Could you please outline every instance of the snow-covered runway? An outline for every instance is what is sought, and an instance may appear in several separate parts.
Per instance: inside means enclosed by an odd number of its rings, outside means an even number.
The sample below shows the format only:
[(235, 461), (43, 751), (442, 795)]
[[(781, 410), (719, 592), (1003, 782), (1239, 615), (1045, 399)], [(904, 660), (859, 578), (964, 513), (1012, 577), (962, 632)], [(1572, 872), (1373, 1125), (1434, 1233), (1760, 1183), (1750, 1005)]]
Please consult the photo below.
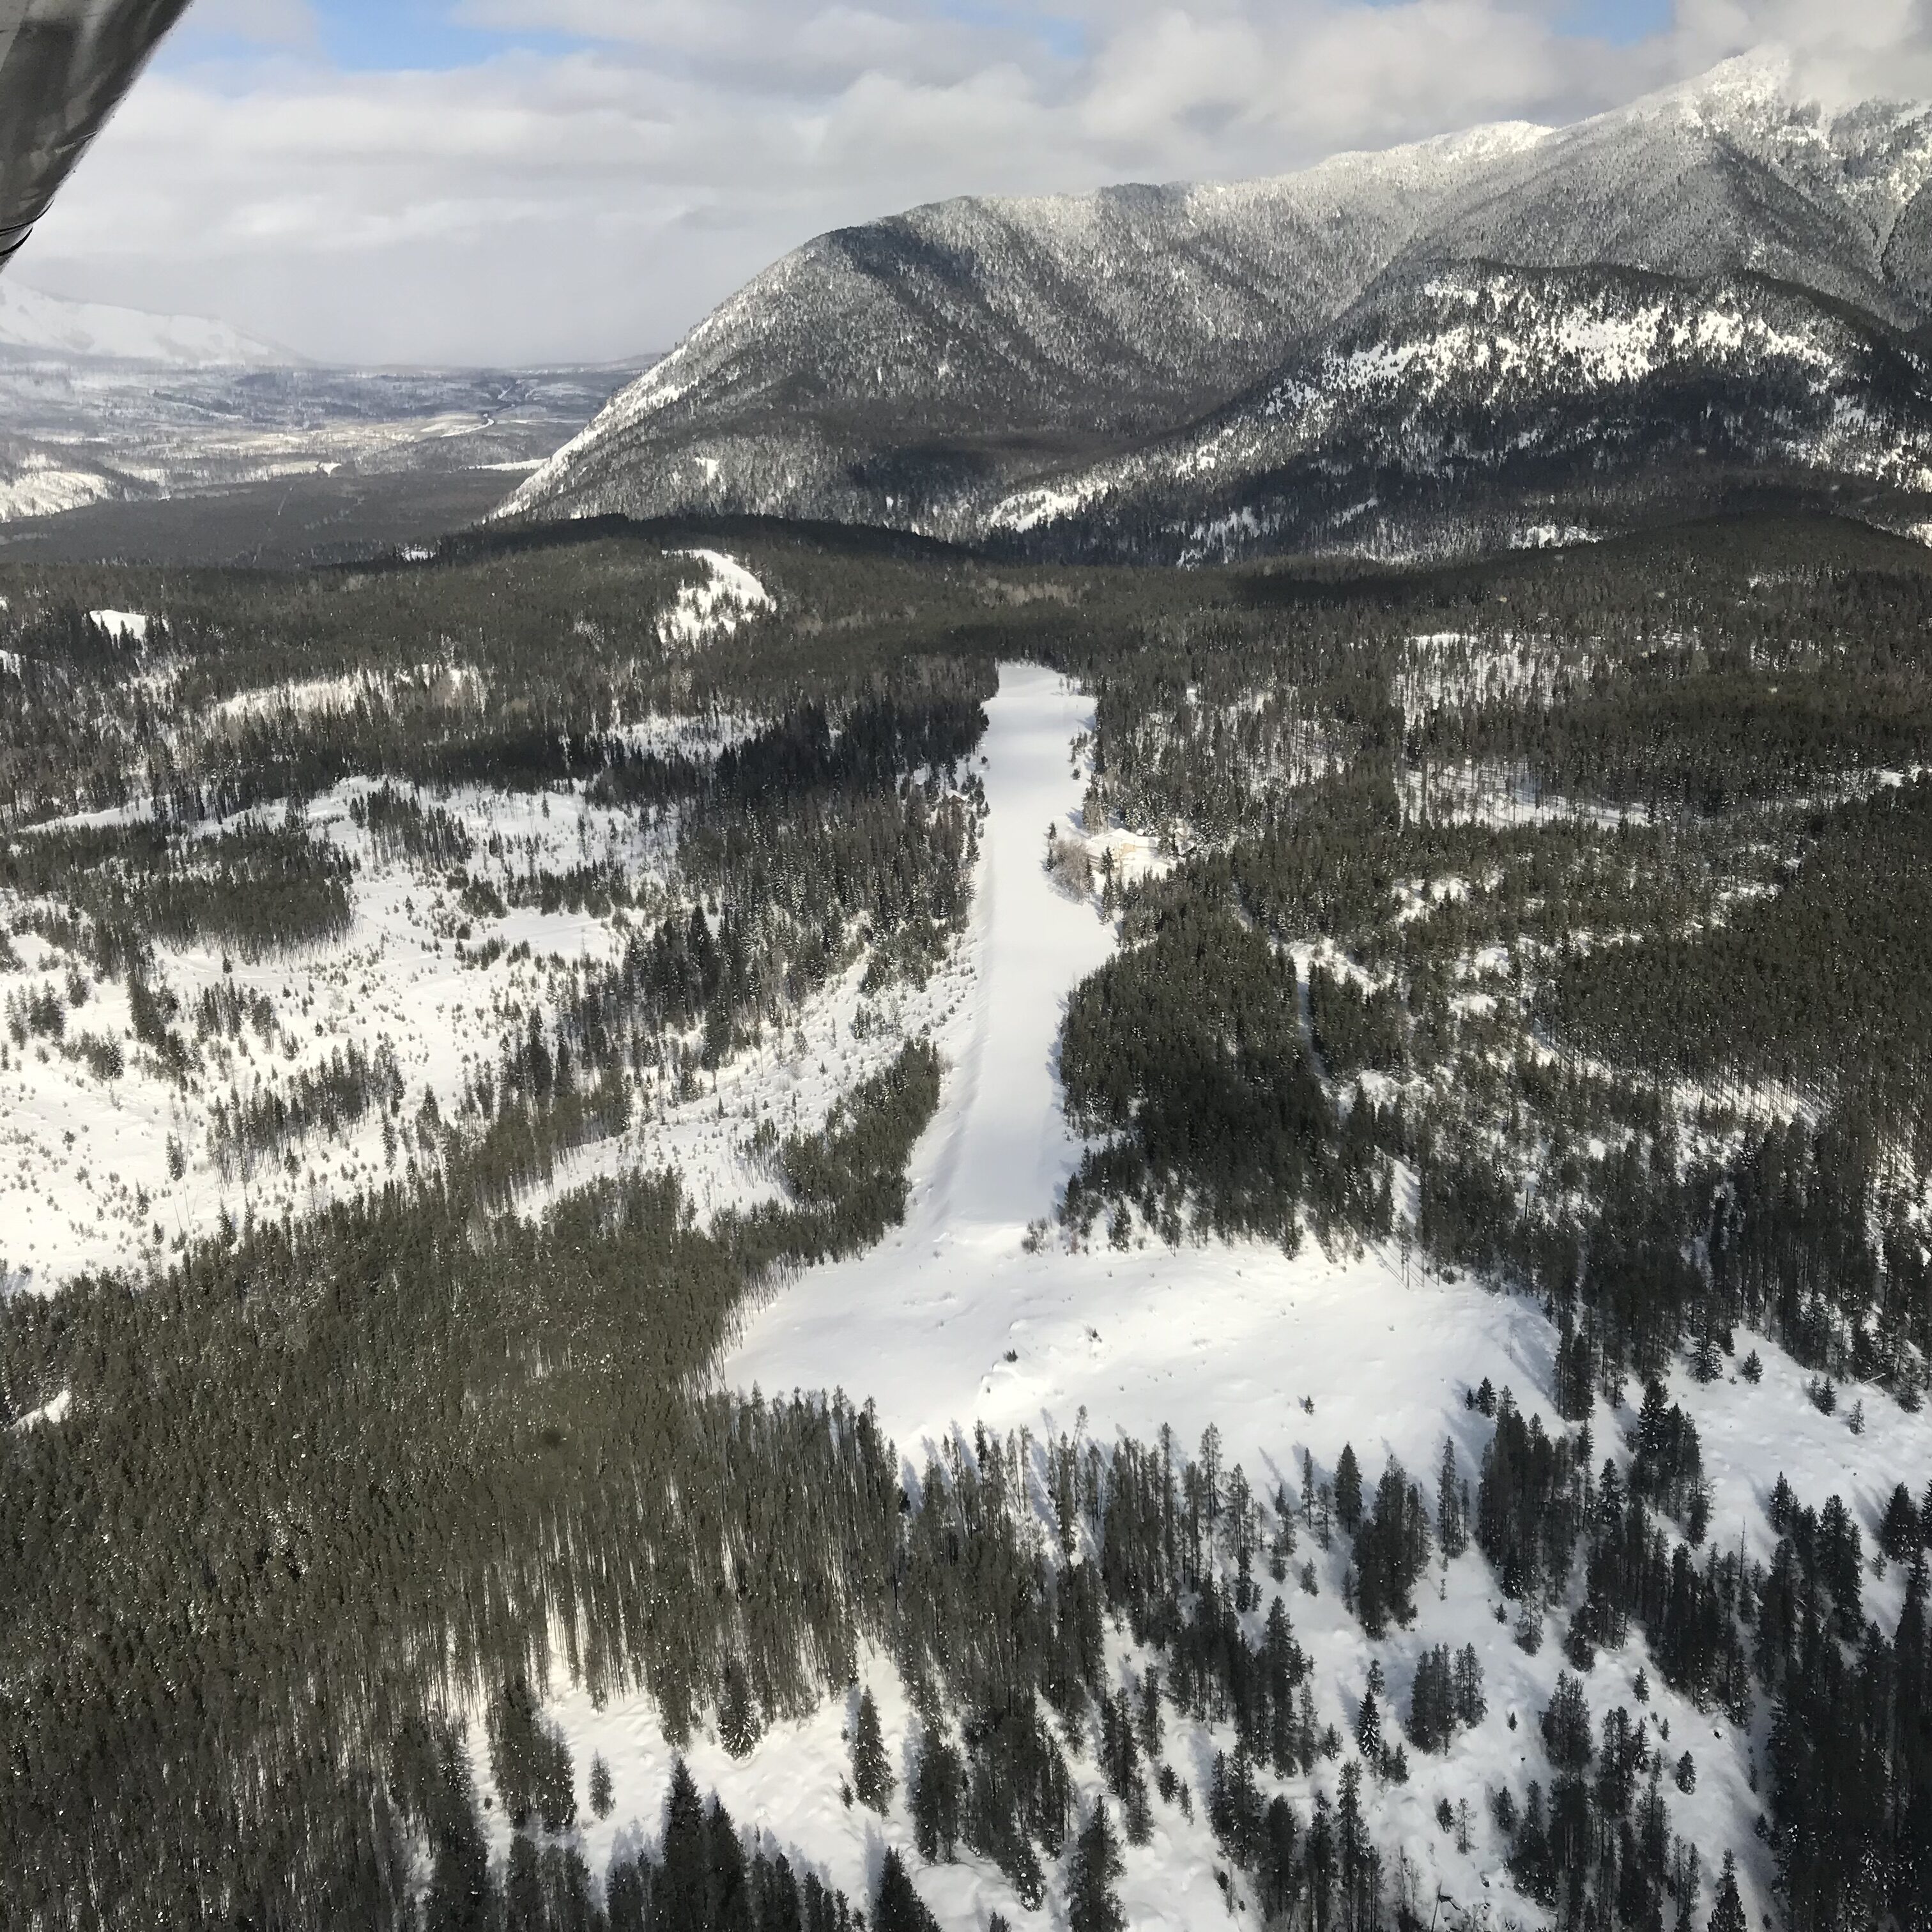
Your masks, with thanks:
[[(896, 1423), (944, 1428), (954, 1377), (968, 1363), (974, 1374), (1006, 1348), (1015, 1304), (1012, 1271), (1028, 1220), (1048, 1214), (1078, 1153), (1063, 1122), (1053, 1060), (1066, 994), (1111, 951), (1112, 935), (1092, 909), (1055, 891), (1042, 863), (1049, 821), (1068, 830), (1078, 784), (1068, 776), (1067, 745), (1091, 720), (1091, 704), (1048, 670), (1007, 666), (991, 704), (982, 772), (989, 806), (968, 946), (977, 966), (975, 995), (940, 1038), (950, 1066), (940, 1111), (915, 1153), (907, 1225), (878, 1249), (847, 1264), (813, 1271), (754, 1319), (727, 1370), (733, 1382), (775, 1388), (844, 1387), (861, 1394), (897, 1390), (911, 1403), (892, 1402)], [(940, 1403), (931, 1408), (915, 1393), (924, 1389)]]
[(1070, 741), (1091, 723), (1091, 702), (1039, 667), (1007, 665), (990, 705), (983, 774), (990, 808), (968, 946), (976, 966), (974, 993), (940, 1036), (950, 1066), (940, 1111), (915, 1153), (907, 1225), (867, 1256), (806, 1274), (752, 1317), (724, 1370), (731, 1384), (774, 1392), (838, 1388), (878, 1403), (882, 1420), (910, 1462), (974, 1422), (1056, 1434), (1073, 1430), (1083, 1408), (1095, 1434), (1151, 1436), (1165, 1421), (1191, 1444), (1211, 1420), (1257, 1475), (1286, 1465), (1304, 1441), (1325, 1467), (1346, 1438), (1375, 1466), (1386, 1445), (1420, 1471), (1439, 1456), (1446, 1419), (1464, 1418), (1460, 1393), (1486, 1374), (1527, 1392), (1548, 1382), (1548, 1342), (1539, 1317), (1469, 1282), (1407, 1286), (1392, 1255), (1331, 1259), (1310, 1245), (1293, 1258), (1260, 1243), (1070, 1253), (1054, 1238), (1036, 1255), (1022, 1246), (1029, 1222), (1050, 1216), (1080, 1148), (1065, 1124), (1054, 1060), (1066, 996), (1112, 952), (1112, 928), (1057, 889), (1043, 865), (1048, 824), (1074, 836), (1082, 780), (1071, 772)]

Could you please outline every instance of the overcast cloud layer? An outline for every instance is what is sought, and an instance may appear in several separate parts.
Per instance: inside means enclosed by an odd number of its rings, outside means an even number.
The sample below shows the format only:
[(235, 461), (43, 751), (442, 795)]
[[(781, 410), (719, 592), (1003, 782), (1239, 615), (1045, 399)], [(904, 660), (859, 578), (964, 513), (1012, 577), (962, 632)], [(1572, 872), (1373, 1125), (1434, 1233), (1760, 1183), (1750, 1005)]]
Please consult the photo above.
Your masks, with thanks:
[(1116, 181), (1243, 177), (1286, 171), (1346, 148), (1378, 147), (1502, 118), (1568, 122), (1762, 45), (1790, 49), (1810, 83), (1828, 96), (1932, 97), (1932, 0), (1600, 0), (1586, 17), (1573, 0), (1058, 0), (1049, 8), (965, 0), (393, 0), (400, 67), (385, 70), (382, 14), (365, 0), (199, 0), (186, 28), (108, 130), (22, 260), (22, 279), (62, 294), (220, 316), (313, 357), (338, 362), (512, 363), (616, 358), (663, 347), (760, 266), (822, 230), (949, 194), (1081, 190)]

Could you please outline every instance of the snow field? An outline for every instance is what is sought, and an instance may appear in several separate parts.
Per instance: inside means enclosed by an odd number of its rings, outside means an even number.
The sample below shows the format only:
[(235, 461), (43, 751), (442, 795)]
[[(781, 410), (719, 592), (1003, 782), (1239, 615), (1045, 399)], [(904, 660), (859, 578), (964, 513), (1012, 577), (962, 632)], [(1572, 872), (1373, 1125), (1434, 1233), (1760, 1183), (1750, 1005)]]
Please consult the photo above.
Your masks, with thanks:
[(146, 639), (151, 620), (146, 614), (106, 609), (89, 611), (88, 619), (104, 632), (122, 642), (143, 643)]
[(734, 634), (741, 622), (774, 608), (773, 599), (762, 583), (737, 560), (717, 550), (701, 549), (669, 554), (691, 560), (704, 566), (705, 580), (681, 587), (674, 602), (658, 620), (658, 638), (667, 645), (692, 648), (716, 637)]
[[(222, 986), (274, 1003), (277, 1033), (203, 1042), (204, 1066), (183, 1091), (134, 1042), (124, 988), (91, 978), (87, 1003), (67, 1014), (68, 1043), (91, 1034), (122, 1043), (128, 1070), (110, 1082), (45, 1040), (0, 1041), (0, 1261), (13, 1288), (50, 1291), (82, 1270), (156, 1262), (220, 1221), (312, 1210), (405, 1175), (425, 1090), (446, 1122), (455, 1119), (468, 1078), (496, 1066), (511, 1012), (553, 1010), (570, 967), (614, 959), (636, 926), (683, 904), (675, 875), (679, 820), (594, 806), (579, 793), (507, 794), (468, 787), (434, 799), (471, 834), (473, 876), (609, 860), (621, 867), (644, 903), (607, 918), (512, 906), (502, 920), (475, 917), (441, 878), (381, 854), (350, 809), (373, 785), (354, 779), (310, 804), (308, 825), (355, 860), (353, 926), (341, 941), (251, 962), (207, 946), (158, 949), (158, 975), (182, 1002), (184, 1034), (202, 992)], [(863, 961), (812, 998), (779, 1035), (724, 1066), (699, 1096), (680, 1102), (662, 1081), (642, 1092), (624, 1133), (573, 1152), (528, 1204), (600, 1174), (672, 1166), (703, 1216), (770, 1197), (774, 1184), (745, 1146), (760, 1118), (770, 1118), (782, 1132), (815, 1128), (847, 1090), (891, 1060), (905, 1038), (944, 1024), (965, 1004), (970, 963), (956, 957), (920, 988), (896, 984), (863, 998)], [(266, 1156), (248, 1174), (224, 1177), (208, 1140), (213, 1108), (231, 1093), (278, 1088), (353, 1046), (371, 1060), (387, 1044), (406, 1084), (394, 1161), (388, 1160), (378, 1108), (332, 1138), (318, 1132)], [(750, 719), (658, 717), (635, 728), (655, 748), (710, 758), (757, 727)], [(12, 940), (23, 970), (0, 973), (0, 999), (49, 990), (64, 998), (68, 957), (24, 932)], [(186, 1156), (180, 1177), (170, 1174), (170, 1141)]]

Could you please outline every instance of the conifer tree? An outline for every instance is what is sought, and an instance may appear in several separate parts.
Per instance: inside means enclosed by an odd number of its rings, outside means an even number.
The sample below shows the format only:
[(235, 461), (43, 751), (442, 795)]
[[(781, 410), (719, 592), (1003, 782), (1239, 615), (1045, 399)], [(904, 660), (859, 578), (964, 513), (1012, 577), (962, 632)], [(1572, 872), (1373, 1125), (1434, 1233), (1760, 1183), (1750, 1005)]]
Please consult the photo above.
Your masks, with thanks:
[(662, 1864), (650, 1888), (650, 1932), (684, 1932), (710, 1924), (710, 1858), (705, 1816), (696, 1785), (682, 1758), (674, 1762), (668, 1799)]
[(752, 1900), (748, 1883), (743, 1849), (734, 1822), (722, 1802), (715, 1799), (706, 1832), (706, 1886), (711, 1932), (754, 1932)]
[(520, 1832), (512, 1838), (505, 1888), (506, 1932), (547, 1932), (547, 1910), (538, 1853), (530, 1838)]
[(1468, 1531), (1462, 1486), (1453, 1442), (1445, 1440), (1438, 1478), (1437, 1513), (1439, 1538), (1444, 1559), (1453, 1559), (1461, 1556), (1468, 1546)]
[(940, 1932), (937, 1921), (920, 1898), (896, 1850), (888, 1848), (883, 1862), (873, 1915), (873, 1932)]
[(720, 1692), (718, 1715), (718, 1735), (728, 1752), (736, 1759), (747, 1756), (755, 1745), (761, 1730), (757, 1703), (742, 1664), (734, 1657), (727, 1664)]
[(423, 1903), (423, 1932), (484, 1932), (492, 1921), (493, 1888), (487, 1849), (472, 1814), (452, 1821), (437, 1832), (430, 1888)]
[[(1136, 1729), (1142, 1751), (1150, 1760), (1160, 1758), (1164, 1742), (1164, 1718), (1162, 1704), (1160, 1672), (1150, 1665), (1142, 1673), (1136, 1694)], [(1277, 1598), (1270, 1611), (1270, 1630), (1276, 1612), (1281, 1611), (1280, 1599)], [(1282, 1622), (1286, 1624), (1285, 1612), (1282, 1612)]]
[(911, 1800), (916, 1843), (922, 1857), (931, 1862), (952, 1862), (956, 1856), (959, 1826), (962, 1768), (957, 1752), (937, 1726), (928, 1726), (924, 1734), (915, 1772)]
[(1341, 1769), (1336, 1813), (1336, 1840), (1340, 1877), (1346, 1917), (1353, 1924), (1364, 1927), (1374, 1924), (1378, 1915), (1379, 1861), (1371, 1842), (1361, 1804), (1361, 1766), (1352, 1760)]
[(1580, 1681), (1568, 1671), (1560, 1672), (1551, 1700), (1541, 1718), (1542, 1733), (1551, 1766), (1560, 1773), (1580, 1774), (1588, 1765), (1594, 1752), (1591, 1720)]
[(1918, 1512), (1904, 1483), (1896, 1484), (1882, 1517), (1878, 1534), (1879, 1546), (1888, 1560), (1895, 1562), (1904, 1562), (1919, 1546), (1921, 1527)]
[(1360, 1466), (1351, 1444), (1345, 1443), (1336, 1466), (1334, 1482), (1334, 1502), (1335, 1520), (1345, 1534), (1353, 1537), (1361, 1523), (1363, 1506), (1363, 1480)]
[(650, 1925), (647, 1885), (653, 1868), (647, 1862), (622, 1857), (614, 1862), (606, 1881), (606, 1912), (610, 1932), (647, 1932)]
[(850, 1752), (854, 1790), (861, 1802), (882, 1815), (890, 1810), (897, 1781), (889, 1761), (875, 1701), (868, 1687), (862, 1692), (852, 1736)]
[(1450, 1744), (1455, 1721), (1453, 1673), (1446, 1647), (1437, 1646), (1424, 1652), (1418, 1660), (1412, 1684), (1407, 1735), (1419, 1750), (1426, 1752), (1444, 1751)]
[(1105, 1798), (1096, 1800), (1092, 1814), (1077, 1838), (1070, 1865), (1066, 1899), (1070, 1932), (1125, 1932), (1126, 1922), (1115, 1888), (1124, 1865)]
[(1473, 1645), (1465, 1645), (1456, 1656), (1454, 1668), (1454, 1699), (1455, 1720), (1463, 1725), (1472, 1726), (1481, 1723), (1487, 1712), (1481, 1666)]
[(1748, 1932), (1747, 1920), (1737, 1885), (1735, 1854), (1726, 1849), (1717, 1895), (1708, 1922), (1709, 1932)]
[(491, 1923), (496, 1899), (466, 1758), (453, 1726), (437, 1726), (434, 1736), (434, 1789), (429, 1825), (433, 1859), (430, 1887), (422, 1902), (422, 1932), (482, 1932)]
[(1358, 1712), (1356, 1727), (1357, 1742), (1364, 1759), (1373, 1767), (1379, 1766), (1383, 1746), (1380, 1710), (1375, 1692), (1371, 1689), (1365, 1693)]
[(1558, 1414), (1568, 1422), (1585, 1421), (1590, 1414), (1594, 1398), (1594, 1376), (1590, 1347), (1585, 1335), (1575, 1330), (1567, 1313), (1564, 1318), (1556, 1353), (1555, 1406)]
[(1258, 1874), (1262, 1910), (1266, 1919), (1271, 1923), (1286, 1918), (1292, 1908), (1300, 1886), (1296, 1856), (1298, 1826), (1294, 1811), (1285, 1797), (1277, 1795), (1270, 1800), (1263, 1820), (1262, 1853)]

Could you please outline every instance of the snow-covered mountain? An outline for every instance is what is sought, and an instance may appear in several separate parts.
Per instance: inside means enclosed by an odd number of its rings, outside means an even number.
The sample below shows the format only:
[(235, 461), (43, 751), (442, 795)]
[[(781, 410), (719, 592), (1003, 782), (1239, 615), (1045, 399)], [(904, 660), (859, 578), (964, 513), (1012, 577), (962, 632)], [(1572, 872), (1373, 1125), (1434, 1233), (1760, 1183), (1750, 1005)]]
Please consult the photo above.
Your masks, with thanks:
[[(1834, 114), (1803, 98), (1778, 61), (1753, 58), (1573, 128), (1503, 125), (1247, 184), (1113, 188), (1082, 197), (948, 202), (819, 238), (764, 272), (522, 485), (506, 509), (543, 517), (730, 511), (836, 518), (1064, 550), (1178, 554), (1234, 543), (1460, 542), (1522, 522), (1558, 528), (1588, 513), (1628, 521), (1656, 486), (1659, 453), (1726, 462), (1804, 490), (1904, 490), (1897, 517), (1916, 516), (1926, 404), (1916, 343), (1932, 316), (1932, 110), (1874, 103)], [(1456, 530), (1417, 532), (1405, 512), (1342, 532), (1367, 502), (1429, 497), (1448, 476), (1464, 488)], [(1708, 501), (1721, 478), (1705, 472), (1691, 494)], [(1471, 360), (1491, 326), (1508, 333)]]
[(1914, 522), (1932, 485), (1932, 370), (1870, 315), (1775, 280), (1732, 275), (1696, 282), (1622, 268), (1519, 269), (1476, 262), (1384, 284), (1250, 392), (1200, 422), (1136, 452), (1016, 492), (992, 512), (991, 532), (1018, 549), (1191, 562), (1260, 549), (1346, 548), (1390, 557), (1583, 539), (1657, 516), (1714, 512), (1742, 496), (1850, 484), (1881, 520)]
[(286, 367), (302, 358), (214, 320), (158, 314), (124, 307), (71, 301), (26, 286), (11, 278), (0, 281), (0, 358), (131, 362), (174, 368)]

